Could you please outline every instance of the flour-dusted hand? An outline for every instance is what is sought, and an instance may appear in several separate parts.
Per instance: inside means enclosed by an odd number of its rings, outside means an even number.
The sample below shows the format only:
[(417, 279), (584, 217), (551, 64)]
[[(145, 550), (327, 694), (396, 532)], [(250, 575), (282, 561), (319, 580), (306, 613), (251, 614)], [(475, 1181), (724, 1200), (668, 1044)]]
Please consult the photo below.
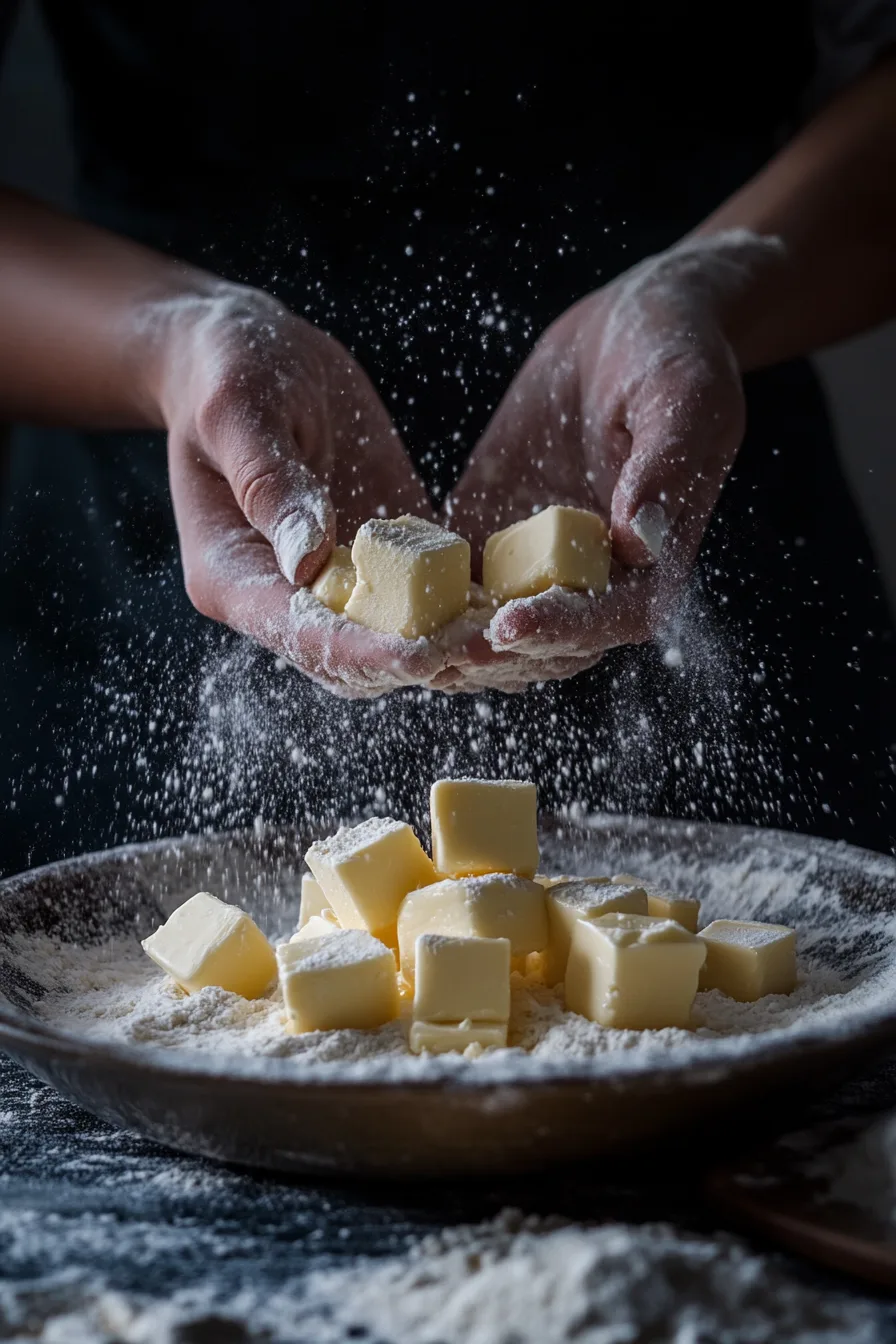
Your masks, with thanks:
[(726, 314), (756, 277), (779, 263), (783, 249), (776, 240), (737, 230), (690, 240), (646, 262), (574, 306), (545, 332), (496, 412), (447, 506), (452, 526), (469, 537), (478, 553), (488, 535), (548, 504), (561, 503), (595, 510), (611, 522), (614, 564), (609, 592), (600, 598), (554, 590), (501, 606), (485, 631), (457, 650), (453, 659), (461, 681), (483, 682), (489, 660), (523, 674), (530, 663), (530, 680), (542, 679), (553, 663), (566, 675), (597, 661), (612, 646), (649, 640), (669, 615), (689, 573), (705, 528), (743, 437), (744, 405), (739, 369), (726, 330)]
[(364, 372), (339, 343), (258, 291), (223, 285), (209, 296), (163, 305), (149, 317), (161, 330), (161, 404), (168, 429), (171, 484), (188, 593), (199, 611), (256, 639), (320, 683), (343, 695), (370, 695), (430, 679), (443, 664), (440, 656), (424, 642), (384, 637), (334, 617), (303, 590), (323, 566), (337, 539), (350, 542), (359, 524), (372, 516), (431, 515), (428, 500), (387, 412)]

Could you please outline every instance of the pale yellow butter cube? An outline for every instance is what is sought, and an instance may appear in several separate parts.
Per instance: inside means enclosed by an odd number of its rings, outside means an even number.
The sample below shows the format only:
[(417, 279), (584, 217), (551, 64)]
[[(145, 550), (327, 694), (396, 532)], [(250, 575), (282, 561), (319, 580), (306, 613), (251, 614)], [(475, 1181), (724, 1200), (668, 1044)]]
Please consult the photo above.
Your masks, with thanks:
[(457, 1023), (447, 1023), (424, 1021), (412, 1021), (409, 1036), (409, 1048), (414, 1053), (419, 1054), (425, 1051), (432, 1054), (451, 1052), (465, 1052), (471, 1045), (477, 1053), (490, 1048), (506, 1047), (508, 1028), (506, 1023), (473, 1021), (469, 1020)]
[(600, 516), (592, 512), (567, 506), (551, 505), (538, 513), (490, 536), (486, 542), (483, 557), (483, 586), (500, 601), (533, 596), (555, 585), (600, 594), (607, 590), (611, 553), (609, 530)]
[(398, 942), (402, 975), (409, 982), (413, 980), (416, 941), (421, 933), (432, 933), (463, 937), (506, 938), (510, 941), (512, 958), (522, 958), (547, 946), (548, 930), (545, 892), (536, 882), (513, 875), (497, 873), (475, 878), (447, 879), (409, 893), (402, 903), (398, 917)]
[(339, 930), (340, 927), (331, 911), (329, 919), (326, 914), (318, 915), (312, 915), (305, 924), (292, 935), (288, 942), (292, 943), (310, 938), (318, 938), (331, 935)]
[(396, 634), (410, 639), (427, 636), (467, 610), (470, 587), (470, 548), (467, 541), (424, 519), (406, 516), (394, 520), (374, 519), (362, 525), (355, 538), (351, 553), (358, 579), (344, 610), (346, 617), (378, 632)]
[(471, 937), (450, 937), (434, 934), (421, 934), (417, 941), (415, 960), (416, 971), (415, 980), (414, 1018), (418, 1020), (456, 1023), (465, 1019), (507, 1023), (510, 1011), (510, 942), (506, 939), (490, 939)]
[(699, 926), (700, 902), (691, 898), (682, 897), (673, 893), (647, 887), (648, 915), (673, 920), (692, 933), (697, 933)]
[(454, 877), (483, 875), (498, 872), (512, 873), (531, 879), (538, 867), (537, 794), (534, 783), (508, 780), (495, 781), (460, 779), (436, 781), (431, 788), (430, 801), (434, 865), (440, 874)]
[(710, 923), (699, 935), (706, 948), (706, 959), (699, 984), (702, 990), (717, 989), (734, 999), (743, 1002), (751, 1002), (770, 994), (789, 994), (797, 984), (795, 932), (787, 926), (757, 922), (720, 919)]
[[(622, 884), (624, 879), (601, 876), (588, 876), (584, 877), (570, 874), (553, 876), (536, 873), (534, 880), (539, 883), (547, 892), (557, 886), (575, 882), (585, 881), (591, 884), (608, 884), (612, 882)], [(638, 885), (634, 879), (626, 885)]]
[(689, 1027), (700, 972), (706, 953), (702, 941), (673, 921), (644, 916), (617, 913), (578, 921), (573, 934), (565, 980), (566, 1007), (606, 1027), (635, 1030)]
[(210, 893), (200, 892), (179, 906), (159, 929), (142, 942), (143, 948), (153, 961), (189, 994), (212, 985), (249, 998), (261, 997), (276, 975), (276, 963), (273, 948), (251, 918), (238, 907), (222, 902)]
[(399, 1014), (399, 1004), (395, 958), (391, 950), (368, 934), (359, 930), (336, 930), (323, 937), (302, 939), (279, 946), (277, 952), (279, 978), (289, 1030), (296, 1033), (346, 1029), (372, 1029), (392, 1020)]
[(396, 946), (396, 919), (401, 902), (409, 891), (433, 882), (436, 876), (434, 868), (411, 827), (401, 821), (374, 818), (353, 827), (340, 829), (334, 836), (314, 843), (304, 857), (343, 929), (365, 929), (391, 946)]
[(333, 913), (320, 885), (314, 877), (309, 874), (303, 874), (301, 885), (301, 896), (298, 929), (304, 927), (313, 915), (323, 915), (328, 911)]
[(552, 986), (564, 980), (574, 928), (579, 920), (596, 918), (609, 913), (647, 914), (647, 896), (642, 887), (610, 883), (603, 879), (572, 879), (562, 884), (555, 886), (547, 892), (547, 906), (549, 933), (548, 947), (542, 963), (542, 977), (547, 985)]
[(691, 932), (696, 933), (699, 927), (700, 902), (692, 898), (684, 897), (668, 891), (654, 884), (646, 883), (631, 874), (626, 873), (613, 876), (613, 883), (625, 883), (643, 886), (647, 893), (648, 903), (647, 914), (660, 918), (673, 919)]
[(351, 556), (351, 550), (348, 546), (340, 545), (335, 547), (326, 563), (311, 587), (312, 594), (324, 605), (338, 614), (343, 613), (356, 584), (356, 572)]

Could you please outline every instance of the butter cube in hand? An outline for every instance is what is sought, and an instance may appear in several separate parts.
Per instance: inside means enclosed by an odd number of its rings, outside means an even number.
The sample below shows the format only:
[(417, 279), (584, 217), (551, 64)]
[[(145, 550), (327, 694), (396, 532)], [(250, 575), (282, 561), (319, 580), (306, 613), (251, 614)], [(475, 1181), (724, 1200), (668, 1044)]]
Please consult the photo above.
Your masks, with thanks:
[(277, 961), (288, 1029), (295, 1033), (347, 1029), (372, 1029), (393, 1020), (399, 1011), (395, 956), (388, 948), (368, 934), (359, 930), (335, 930), (326, 936), (303, 938), (277, 947)]
[(402, 975), (408, 984), (413, 982), (416, 941), (423, 932), (463, 937), (508, 938), (514, 959), (543, 950), (549, 941), (545, 893), (537, 883), (511, 874), (496, 873), (474, 878), (447, 879), (409, 893), (402, 903), (398, 917), (398, 942)]
[(608, 584), (611, 554), (609, 530), (598, 514), (573, 507), (553, 505), (487, 538), (483, 557), (483, 586), (500, 601), (534, 596), (556, 585), (602, 595)]
[(433, 784), (430, 797), (433, 861), (438, 872), (451, 877), (474, 876), (498, 872), (511, 873), (531, 879), (537, 869), (539, 855), (537, 833), (537, 793), (534, 783), (509, 780), (491, 781), (471, 779), (439, 780)]
[(320, 885), (314, 877), (309, 874), (303, 874), (301, 884), (301, 895), (298, 925), (299, 930), (304, 927), (313, 916), (325, 915), (327, 911), (333, 913)]
[(222, 902), (210, 893), (200, 892), (178, 907), (158, 930), (142, 942), (143, 950), (188, 994), (206, 987), (215, 986), (250, 999), (262, 996), (276, 975), (276, 963), (273, 949), (252, 919), (238, 907)]
[(626, 873), (613, 876), (612, 881), (616, 883), (625, 883), (643, 886), (647, 894), (647, 913), (652, 916), (674, 920), (692, 933), (697, 933), (699, 926), (700, 902), (694, 899), (677, 895), (654, 884), (645, 883), (635, 876)]
[(488, 939), (472, 937), (450, 937), (434, 934), (423, 934), (417, 939), (414, 1009), (414, 1020), (457, 1023), (466, 1019), (507, 1023), (510, 1011), (510, 942), (506, 939)]
[(751, 1002), (769, 994), (789, 994), (797, 984), (795, 931), (786, 926), (757, 922), (720, 919), (711, 923), (698, 935), (706, 947), (706, 959), (699, 984), (702, 990), (717, 989), (734, 999), (743, 1002)]
[(564, 980), (574, 928), (579, 920), (598, 918), (609, 913), (621, 913), (644, 915), (648, 913), (647, 895), (642, 887), (608, 882), (604, 879), (571, 879), (548, 890), (546, 902), (549, 931), (548, 947), (542, 962), (542, 977), (548, 986), (553, 986)]
[(342, 614), (354, 589), (356, 581), (356, 573), (349, 547), (341, 545), (335, 547), (325, 565), (311, 586), (312, 593), (321, 603), (337, 614)]
[(506, 1023), (466, 1021), (456, 1023), (439, 1023), (427, 1021), (412, 1021), (409, 1036), (409, 1048), (414, 1053), (419, 1054), (425, 1051), (431, 1054), (451, 1052), (464, 1052), (472, 1045), (478, 1052), (490, 1048), (505, 1047), (507, 1043), (508, 1027)]
[(333, 837), (315, 842), (307, 852), (305, 859), (342, 927), (346, 929), (365, 929), (392, 947), (397, 944), (396, 924), (399, 907), (409, 890), (433, 883), (437, 874), (410, 825), (400, 821), (374, 818), (350, 828), (341, 828)]
[(689, 1027), (700, 971), (707, 953), (700, 939), (672, 921), (621, 913), (577, 921), (573, 934), (565, 980), (566, 1007), (606, 1027), (634, 1030)]
[(358, 579), (344, 610), (345, 617), (378, 632), (412, 639), (429, 635), (467, 610), (470, 587), (470, 548), (467, 541), (424, 519), (406, 516), (394, 520), (372, 519), (358, 530), (351, 552)]

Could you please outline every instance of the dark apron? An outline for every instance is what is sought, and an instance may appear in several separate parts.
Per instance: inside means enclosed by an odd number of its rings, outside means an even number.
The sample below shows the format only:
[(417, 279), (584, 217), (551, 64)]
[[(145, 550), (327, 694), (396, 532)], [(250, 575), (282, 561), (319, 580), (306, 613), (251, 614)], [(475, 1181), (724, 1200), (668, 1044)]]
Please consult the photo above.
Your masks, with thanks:
[[(593, 672), (513, 698), (400, 695), (373, 706), (340, 704), (190, 610), (180, 583), (161, 436), (17, 430), (3, 513), (0, 625), (4, 666), (0, 777), (11, 782), (0, 860), (5, 870), (126, 839), (267, 819), (334, 820), (376, 800), (421, 819), (430, 778), (443, 772), (532, 773), (547, 807), (567, 803), (792, 827), (888, 849), (892, 840), (890, 625), (871, 553), (838, 466), (822, 398), (807, 365), (793, 365), (748, 379), (749, 436), (706, 544), (684, 615), (658, 648), (615, 651)], [(743, 62), (707, 58), (732, 42), (719, 11), (629, 4), (624, 17), (552, 18), (550, 34), (515, 7), (456, 8), (421, 32), (420, 6), (340, 6), (310, 4), (154, 5), (149, 19), (113, 2), (45, 5), (69, 82), (81, 161), (81, 208), (88, 217), (232, 277), (269, 288), (352, 347), (381, 390), (436, 498), (448, 487), (538, 332), (574, 300), (682, 234), (763, 163), (795, 108), (809, 71), (806, 15), (755, 6), (736, 41)], [(475, 314), (499, 305), (507, 332), (485, 327)], [(438, 321), (421, 304), (436, 297)]]

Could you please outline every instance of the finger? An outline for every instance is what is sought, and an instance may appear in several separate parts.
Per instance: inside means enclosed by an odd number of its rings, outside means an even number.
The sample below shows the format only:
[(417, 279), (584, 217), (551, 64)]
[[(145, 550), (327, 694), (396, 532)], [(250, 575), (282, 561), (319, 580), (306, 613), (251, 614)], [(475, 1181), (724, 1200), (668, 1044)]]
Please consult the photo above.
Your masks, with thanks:
[(282, 574), (270, 546), (262, 535), (247, 523), (227, 482), (194, 451), (172, 454), (172, 493), (179, 532), (187, 591), (195, 606), (204, 614), (250, 636), (335, 693), (355, 697), (371, 697), (402, 686), (425, 683), (444, 667), (444, 658), (431, 642), (379, 635), (330, 612), (306, 589), (295, 590)]
[(626, 427), (631, 436), (631, 448), (616, 483), (611, 502), (611, 524), (614, 556), (628, 566), (655, 565), (679, 519), (698, 510), (707, 517), (717, 499), (741, 441), (744, 425), (743, 402), (737, 375), (721, 354), (717, 361), (690, 356), (668, 362), (645, 379), (627, 411)]
[[(245, 520), (271, 544), (281, 573), (292, 584), (303, 584), (315, 577), (335, 543), (336, 517), (328, 491), (302, 458), (293, 430), (281, 409), (256, 405), (251, 398), (241, 402), (229, 396), (211, 404), (204, 410), (200, 427), (202, 449), (206, 462), (224, 477)], [(327, 435), (326, 426), (320, 425), (317, 433)]]
[(669, 611), (663, 600), (666, 590), (655, 571), (627, 571), (618, 568), (616, 578), (610, 590), (600, 598), (556, 588), (531, 598), (511, 600), (497, 611), (484, 636), (495, 651), (525, 654), (536, 659), (598, 655), (621, 644), (640, 643), (650, 639), (668, 618)]
[(545, 502), (576, 503), (589, 494), (581, 451), (568, 451), (569, 443), (579, 443), (579, 408), (576, 381), (570, 356), (555, 348), (550, 332), (543, 337), (510, 386), (473, 451), (458, 484), (444, 504), (445, 524), (460, 531), (470, 541), (475, 570), (488, 536), (527, 516)]

